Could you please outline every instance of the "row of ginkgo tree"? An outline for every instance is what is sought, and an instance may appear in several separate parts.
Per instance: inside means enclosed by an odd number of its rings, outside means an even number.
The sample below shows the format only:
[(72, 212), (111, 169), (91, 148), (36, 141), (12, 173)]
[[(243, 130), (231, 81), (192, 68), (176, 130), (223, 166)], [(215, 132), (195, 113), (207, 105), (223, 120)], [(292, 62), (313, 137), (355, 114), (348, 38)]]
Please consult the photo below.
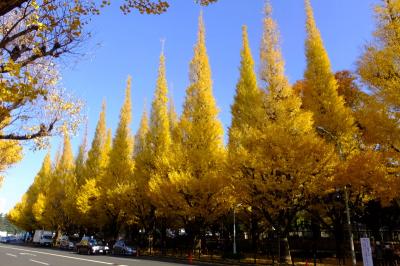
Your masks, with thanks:
[[(151, 232), (156, 221), (162, 229), (164, 238), (166, 228), (184, 228), (190, 240), (200, 236), (239, 204), (252, 223), (275, 229), (282, 240), (286, 238), (296, 217), (305, 211), (318, 220), (335, 227), (336, 195), (343, 193), (345, 186), (349, 194), (349, 201), (353, 211), (371, 201), (377, 201), (383, 204), (395, 204), (399, 194), (399, 96), (399, 82), (394, 75), (384, 74), (393, 70), (397, 60), (392, 51), (398, 51), (399, 40), (386, 40), (399, 37), (400, 27), (395, 21), (387, 20), (387, 14), (391, 12), (400, 17), (399, 1), (385, 2), (378, 9), (378, 26), (376, 43), (367, 48), (358, 61), (358, 73), (365, 86), (374, 90), (368, 94), (361, 91), (354, 80), (356, 74), (345, 72), (334, 74), (319, 31), (315, 22), (310, 2), (306, 0), (306, 68), (303, 79), (292, 86), (286, 77), (277, 26), (272, 17), (272, 9), (268, 2), (265, 9), (264, 28), (260, 51), (260, 85), (258, 81), (245, 27), (243, 33), (239, 79), (236, 88), (236, 94), (231, 109), (232, 117), (227, 147), (223, 141), (223, 127), (218, 118), (218, 109), (213, 95), (210, 65), (206, 49), (203, 19), (199, 18), (198, 37), (190, 67), (190, 84), (187, 89), (182, 113), (178, 118), (168, 94), (164, 53), (161, 54), (157, 81), (150, 116), (144, 110), (138, 132), (134, 137), (130, 130), (131, 114), (131, 82), (128, 78), (124, 104), (120, 113), (120, 119), (114, 138), (106, 125), (106, 108), (104, 103), (90, 149), (86, 154), (86, 139), (81, 146), (78, 155), (74, 159), (68, 134), (64, 139), (63, 149), (52, 163), (49, 153), (45, 158), (43, 164), (32, 185), (8, 216), (15, 224), (27, 230), (43, 228), (67, 232), (104, 232), (115, 237), (118, 233), (129, 227)], [(372, 71), (381, 73), (382, 83), (377, 74)]]

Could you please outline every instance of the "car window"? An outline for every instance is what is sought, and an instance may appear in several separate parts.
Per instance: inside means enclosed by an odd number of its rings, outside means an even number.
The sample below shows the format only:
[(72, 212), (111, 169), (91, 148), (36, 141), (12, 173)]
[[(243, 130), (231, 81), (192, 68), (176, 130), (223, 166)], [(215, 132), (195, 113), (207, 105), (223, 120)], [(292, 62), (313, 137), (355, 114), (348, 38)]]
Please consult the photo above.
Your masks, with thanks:
[(44, 235), (46, 236), (43, 236), (44, 239), (52, 239), (52, 236)]

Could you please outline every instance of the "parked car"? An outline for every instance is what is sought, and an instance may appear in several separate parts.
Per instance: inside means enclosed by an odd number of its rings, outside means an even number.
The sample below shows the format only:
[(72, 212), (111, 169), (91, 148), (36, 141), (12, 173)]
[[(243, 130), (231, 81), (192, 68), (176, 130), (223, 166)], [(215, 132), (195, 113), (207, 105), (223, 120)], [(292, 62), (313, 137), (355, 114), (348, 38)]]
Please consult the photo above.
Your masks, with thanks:
[(137, 256), (137, 248), (131, 243), (127, 241), (123, 240), (118, 240), (113, 246), (112, 253), (115, 255), (126, 255)]
[(108, 254), (109, 252), (109, 247), (103, 243), (103, 241), (92, 238), (87, 237), (83, 237), (81, 241), (80, 242), (76, 244), (76, 250), (78, 254), (89, 254), (87, 255), (96, 254)]
[(8, 239), (7, 243), (17, 243), (18, 241), (17, 237), (13, 235), (9, 236), (8, 235)]
[(59, 245), (60, 249), (66, 249), (71, 250), (75, 249), (75, 246), (78, 241), (78, 238), (65, 235), (60, 238)]
[(0, 237), (0, 243), (9, 243), (9, 237), (7, 236), (3, 236), (5, 237)]

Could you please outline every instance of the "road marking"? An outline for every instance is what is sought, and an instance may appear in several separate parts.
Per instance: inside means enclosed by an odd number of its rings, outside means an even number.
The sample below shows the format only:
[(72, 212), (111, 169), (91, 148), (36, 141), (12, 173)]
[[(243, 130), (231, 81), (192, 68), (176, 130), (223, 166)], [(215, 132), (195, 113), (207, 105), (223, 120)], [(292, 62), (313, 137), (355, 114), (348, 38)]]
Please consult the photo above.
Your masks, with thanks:
[(33, 256), (37, 256), (35, 254), (25, 253), (21, 252), (23, 253), (18, 253), (21, 255)]
[[(100, 264), (111, 265), (119, 265), (119, 264), (111, 262), (107, 262), (95, 260), (74, 257), (56, 254), (45, 252), (35, 251), (18, 248), (8, 247), (0, 245), (0, 248), (9, 249), (27, 252), (31, 252), (39, 254), (52, 256), (64, 258), (77, 260), (91, 262)], [(133, 259), (132, 261), (134, 261)]]
[(50, 265), (48, 263), (34, 260), (30, 259), (31, 262), (33, 262), (44, 265)]
[(10, 253), (6, 253), (6, 255), (14, 257), (16, 257), (18, 256)]

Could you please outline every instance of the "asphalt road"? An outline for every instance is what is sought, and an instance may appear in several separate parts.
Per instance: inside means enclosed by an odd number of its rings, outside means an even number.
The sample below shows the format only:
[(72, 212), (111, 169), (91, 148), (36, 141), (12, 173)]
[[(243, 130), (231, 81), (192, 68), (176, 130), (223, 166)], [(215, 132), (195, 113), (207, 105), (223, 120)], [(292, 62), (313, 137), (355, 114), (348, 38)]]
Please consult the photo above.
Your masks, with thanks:
[(43, 248), (0, 244), (0, 266), (76, 266), (97, 266), (102, 265), (125, 266), (166, 266), (185, 265), (181, 264), (167, 262), (153, 261), (147, 259), (133, 258), (125, 258), (101, 255), (80, 255), (73, 252), (65, 251)]

